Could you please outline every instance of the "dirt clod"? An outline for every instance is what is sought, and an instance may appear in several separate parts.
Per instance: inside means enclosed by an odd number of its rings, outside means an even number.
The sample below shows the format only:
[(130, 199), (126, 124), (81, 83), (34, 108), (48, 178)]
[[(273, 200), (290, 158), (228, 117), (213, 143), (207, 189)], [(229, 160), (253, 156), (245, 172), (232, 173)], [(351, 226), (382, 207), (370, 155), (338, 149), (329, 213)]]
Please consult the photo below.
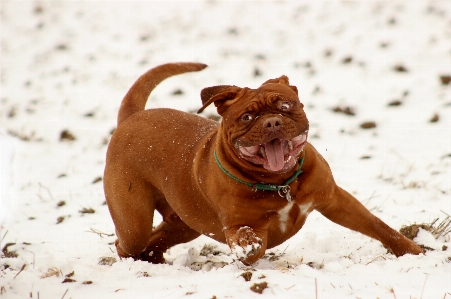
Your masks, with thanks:
[(425, 224), (413, 224), (408, 226), (404, 226), (398, 231), (406, 237), (412, 240), (415, 238), (416, 238), (420, 228), (429, 231), (430, 227), (429, 225)]
[(67, 140), (72, 141), (76, 139), (74, 135), (70, 132), (67, 130), (63, 130), (60, 135), (60, 141), (62, 141)]
[(82, 282), (82, 284), (87, 285), (92, 284), (92, 281), (86, 281)]
[(440, 81), (442, 85), (450, 85), (451, 83), (451, 75), (441, 75), (440, 77)]
[(345, 57), (342, 61), (343, 64), (348, 64), (352, 62), (353, 61), (353, 57), (351, 56), (347, 56), (349, 57)]
[(393, 107), (399, 106), (402, 105), (402, 101), (398, 100), (394, 100), (390, 102), (389, 101), (388, 106)]
[(354, 108), (348, 106), (344, 107), (340, 107), (339, 106), (332, 108), (332, 111), (336, 113), (342, 113), (349, 116), (354, 116), (356, 114)]
[(17, 243), (8, 243), (2, 248), (2, 252), (5, 258), (17, 258), (19, 256), (16, 251), (9, 251), (8, 248), (9, 247), (16, 244)]
[(82, 214), (91, 214), (95, 213), (95, 210), (91, 208), (82, 208), (79, 212)]
[(76, 282), (76, 280), (70, 278), (66, 278), (61, 282), (64, 283), (69, 283)]
[(434, 123), (438, 122), (439, 120), (439, 116), (438, 114), (434, 114), (429, 121), (429, 122)]
[(365, 122), (360, 125), (361, 128), (364, 129), (369, 129), (374, 128), (376, 127), (376, 123), (372, 121), (367, 121), (369, 122)]
[(183, 90), (179, 89), (177, 89), (173, 91), (172, 94), (173, 95), (183, 95), (184, 94)]
[(405, 66), (401, 65), (397, 65), (393, 67), (393, 70), (396, 72), (403, 73), (407, 73), (408, 71), (408, 70)]
[(56, 224), (59, 224), (63, 222), (65, 218), (64, 216), (61, 216), (57, 218), (57, 220)]
[(242, 276), (246, 282), (251, 280), (252, 276), (252, 272), (248, 271), (247, 271), (243, 273), (239, 276)]
[(263, 282), (259, 283), (256, 283), (251, 286), (250, 289), (251, 290), (254, 292), (261, 294), (264, 292), (262, 291), (268, 287), (268, 286), (267, 282)]

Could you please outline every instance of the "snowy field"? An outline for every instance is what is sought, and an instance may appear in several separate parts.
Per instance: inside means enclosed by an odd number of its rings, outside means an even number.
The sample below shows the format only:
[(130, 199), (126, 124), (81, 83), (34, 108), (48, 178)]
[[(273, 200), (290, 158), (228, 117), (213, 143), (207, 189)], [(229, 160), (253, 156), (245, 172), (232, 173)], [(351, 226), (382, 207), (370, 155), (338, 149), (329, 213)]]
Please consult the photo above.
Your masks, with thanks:
[[(257, 1), (22, 1), (2, 0), (1, 7), (0, 169), (1, 173), (0, 230), (0, 298), (321, 298), (451, 298), (451, 236), (445, 232), (438, 238), (422, 228), (414, 241), (428, 247), (426, 255), (394, 257), (378, 242), (334, 224), (315, 212), (311, 214), (302, 230), (287, 242), (267, 252), (267, 256), (251, 267), (235, 262), (227, 246), (205, 237), (172, 248), (166, 255), (169, 264), (154, 265), (129, 259), (119, 260), (114, 247), (114, 227), (103, 196), (102, 178), (108, 141), (115, 124), (120, 101), (134, 81), (149, 68), (166, 62), (191, 61), (207, 63), (210, 67), (201, 72), (174, 77), (161, 84), (150, 97), (147, 108), (168, 107), (192, 112), (201, 107), (199, 93), (202, 88), (222, 84), (257, 87), (266, 80), (285, 74), (298, 89), (310, 123), (310, 141), (328, 161), (338, 184), (356, 196), (367, 208), (396, 230), (414, 223), (430, 223), (439, 218), (434, 228), (451, 213), (451, 1), (364, 1), (360, 2), (306, 1), (277, 2)], [(209, 107), (202, 115), (215, 115), (214, 107)]]

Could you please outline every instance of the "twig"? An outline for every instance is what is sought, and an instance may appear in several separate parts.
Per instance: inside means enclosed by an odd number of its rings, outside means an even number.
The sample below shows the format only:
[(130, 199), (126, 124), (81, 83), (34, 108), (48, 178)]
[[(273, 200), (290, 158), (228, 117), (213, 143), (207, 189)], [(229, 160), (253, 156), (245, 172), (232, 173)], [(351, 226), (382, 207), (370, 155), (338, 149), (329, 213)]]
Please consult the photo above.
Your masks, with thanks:
[(395, 299), (397, 299), (395, 293), (394, 288), (392, 287), (390, 287), (389, 290), (393, 295)]
[(426, 274), (425, 281), (424, 281), (422, 290), (420, 298), (421, 299), (423, 298), (423, 295), (427, 279), (429, 275), (430, 274)]
[(24, 264), (23, 265), (19, 271), (14, 277), (13, 279), (14, 279), (25, 269), (26, 265), (26, 263)]
[(385, 257), (381, 256), (383, 255), (379, 255), (377, 256), (372, 260), (366, 264), (364, 265), (367, 265), (371, 263), (380, 257), (382, 257), (385, 261)]
[(39, 184), (39, 193), (38, 195), (42, 201), (43, 199), (41, 195), (41, 190), (40, 190), (41, 188), (45, 189), (50, 197), (51, 200), (53, 200), (53, 197), (49, 189), (49, 188), (46, 187), (40, 183)]
[(114, 236), (114, 233), (109, 234), (105, 233), (93, 228), (90, 228), (90, 231), (85, 231), (87, 232), (91, 232), (96, 234), (100, 236), (99, 237), (103, 238), (103, 235), (108, 236)]
[(316, 299), (318, 299), (318, 288), (317, 283), (317, 279), (315, 276), (315, 287)]
[(365, 201), (364, 206), (366, 206), (369, 202), (374, 196), (374, 195), (376, 192), (377, 191), (373, 191), (373, 192), (369, 198)]
[(8, 232), (8, 229), (3, 236), (2, 238), (1, 236), (0, 243), (0, 245), (6, 236)]
[(32, 266), (33, 264), (33, 270), (35, 270), (35, 256), (34, 252), (30, 251), (29, 252), (33, 254), (33, 261)]
[(287, 288), (284, 289), (288, 290), (295, 286), (295, 284), (291, 286)]
[(281, 254), (281, 257), (283, 255), (289, 246), (288, 244), (287, 246)]
[[(451, 221), (450, 216), (448, 216), (435, 228), (434, 229), (434, 234), (437, 240), (440, 236), (444, 236), (451, 232)], [(432, 228), (434, 223), (439, 219), (437, 218), (431, 225)]]
[(60, 298), (63, 299), (64, 298), (68, 291), (68, 289), (66, 289), (66, 290), (62, 297)]

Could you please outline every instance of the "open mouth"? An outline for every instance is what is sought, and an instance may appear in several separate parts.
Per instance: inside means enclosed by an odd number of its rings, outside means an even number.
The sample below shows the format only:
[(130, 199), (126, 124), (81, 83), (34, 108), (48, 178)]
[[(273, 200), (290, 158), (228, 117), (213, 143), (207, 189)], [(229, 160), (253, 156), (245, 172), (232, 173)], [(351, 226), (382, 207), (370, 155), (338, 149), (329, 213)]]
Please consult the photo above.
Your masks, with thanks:
[(290, 170), (296, 164), (296, 160), (298, 156), (302, 151), (307, 141), (308, 131), (305, 132), (291, 139), (287, 140), (276, 138), (266, 143), (247, 147), (240, 146), (239, 151), (242, 158), (255, 164), (261, 165), (266, 169), (275, 172), (282, 172)]

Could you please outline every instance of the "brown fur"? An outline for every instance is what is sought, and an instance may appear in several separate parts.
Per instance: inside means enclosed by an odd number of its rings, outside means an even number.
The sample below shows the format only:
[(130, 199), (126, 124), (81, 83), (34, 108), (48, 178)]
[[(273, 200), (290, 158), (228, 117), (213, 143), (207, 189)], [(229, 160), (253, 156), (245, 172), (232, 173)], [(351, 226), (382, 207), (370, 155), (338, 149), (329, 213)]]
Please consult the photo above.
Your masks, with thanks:
[[(311, 144), (307, 143), (298, 158), (305, 154), (305, 161), (302, 167), (303, 173), (290, 184), (293, 203), (289, 203), (275, 191), (256, 190), (229, 177), (220, 169), (214, 159), (215, 150), (221, 165), (234, 176), (246, 182), (281, 184), (293, 175), (297, 167), (275, 171), (268, 170), (241, 157), (237, 150), (239, 146), (250, 146), (270, 141), (274, 138), (290, 139), (308, 130), (308, 121), (297, 96), (297, 89), (290, 85), (286, 76), (269, 80), (257, 89), (241, 88), (234, 86), (217, 86), (204, 89), (201, 94), (203, 106), (201, 110), (213, 102), (224, 119), (218, 123), (199, 116), (171, 109), (144, 109), (149, 94), (158, 83), (173, 75), (204, 69), (205, 65), (192, 63), (164, 64), (152, 69), (139, 78), (124, 98), (118, 116), (118, 126), (112, 137), (108, 150), (104, 178), (104, 187), (107, 203), (116, 228), (118, 255), (158, 263), (164, 262), (163, 253), (174, 245), (192, 240), (202, 234), (229, 245), (243, 263), (252, 264), (264, 255), (266, 249), (279, 245), (301, 229), (309, 212), (315, 209), (334, 222), (378, 240), (398, 256), (408, 253), (417, 255), (423, 251), (413, 242), (392, 229), (372, 214), (354, 197), (336, 185), (327, 163)], [(152, 229), (154, 209), (163, 216), (163, 221), (157, 228)], [(288, 111), (280, 105), (284, 100), (290, 103)], [(247, 249), (240, 255), (241, 248)]]

